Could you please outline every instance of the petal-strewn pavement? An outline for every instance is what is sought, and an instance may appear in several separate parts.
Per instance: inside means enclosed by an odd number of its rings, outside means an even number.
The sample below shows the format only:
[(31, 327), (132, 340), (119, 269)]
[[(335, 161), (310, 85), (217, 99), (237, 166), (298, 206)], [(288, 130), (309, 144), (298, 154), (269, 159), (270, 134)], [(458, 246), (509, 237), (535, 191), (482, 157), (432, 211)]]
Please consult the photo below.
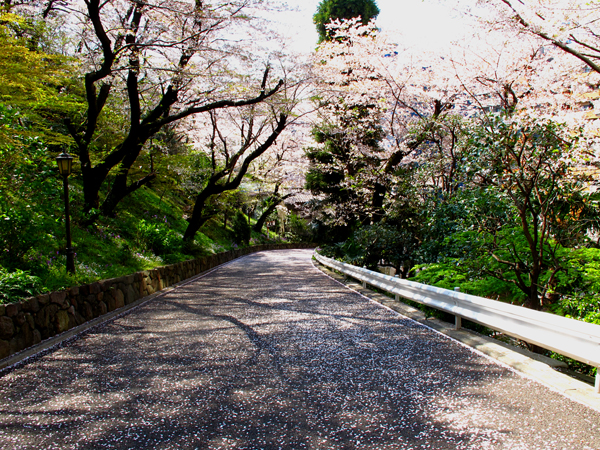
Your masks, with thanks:
[(518, 375), (459, 344), (347, 289), (312, 267), (310, 250), (290, 250), (257, 253), (237, 260), (153, 300), (56, 351), (40, 357), (0, 378), (0, 448), (65, 449), (169, 449), (173, 448), (232, 449), (600, 449), (600, 414)]

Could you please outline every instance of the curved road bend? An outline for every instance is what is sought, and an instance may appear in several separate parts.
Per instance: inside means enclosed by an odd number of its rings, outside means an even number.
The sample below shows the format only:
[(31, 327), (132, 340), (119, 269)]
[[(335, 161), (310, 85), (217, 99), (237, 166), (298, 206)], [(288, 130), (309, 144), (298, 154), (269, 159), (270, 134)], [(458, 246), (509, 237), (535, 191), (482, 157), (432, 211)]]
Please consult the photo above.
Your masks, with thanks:
[(0, 380), (0, 447), (42, 449), (172, 449), (177, 448), (234, 449), (600, 449), (600, 414), (519, 376), (447, 338), (374, 303), (335, 282), (312, 266), (310, 249), (253, 253), (157, 299), (61, 348), (5, 375)]

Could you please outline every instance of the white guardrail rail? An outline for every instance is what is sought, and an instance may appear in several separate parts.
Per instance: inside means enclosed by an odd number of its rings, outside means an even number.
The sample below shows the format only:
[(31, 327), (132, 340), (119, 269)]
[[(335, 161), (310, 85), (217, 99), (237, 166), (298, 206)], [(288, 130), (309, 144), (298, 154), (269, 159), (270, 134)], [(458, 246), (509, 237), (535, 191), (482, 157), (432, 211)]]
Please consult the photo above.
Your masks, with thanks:
[[(414, 282), (386, 275), (363, 268), (344, 263), (322, 256), (315, 252), (314, 256), (320, 263), (360, 281), (401, 297), (453, 314), (456, 318), (456, 327), (460, 328), (460, 319), (464, 318), (495, 330), (596, 367), (600, 367), (600, 326), (548, 313), (533, 310), (485, 298)], [(600, 393), (600, 368), (595, 380), (596, 393)]]

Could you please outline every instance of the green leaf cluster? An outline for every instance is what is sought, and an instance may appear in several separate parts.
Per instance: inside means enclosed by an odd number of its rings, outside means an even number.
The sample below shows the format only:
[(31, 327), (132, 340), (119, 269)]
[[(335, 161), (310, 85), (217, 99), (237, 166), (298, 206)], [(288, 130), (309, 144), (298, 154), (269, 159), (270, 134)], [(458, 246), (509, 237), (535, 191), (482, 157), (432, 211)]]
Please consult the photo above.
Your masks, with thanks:
[(7, 271), (6, 269), (0, 266), (0, 304), (14, 302), (31, 296), (37, 293), (37, 292), (40, 287), (40, 280), (38, 277), (30, 275), (28, 272), (18, 269), (12, 272)]
[(317, 11), (313, 17), (313, 21), (316, 26), (319, 37), (319, 43), (330, 38), (325, 25), (337, 19), (350, 19), (360, 17), (362, 23), (366, 25), (373, 18), (377, 17), (380, 12), (379, 8), (374, 0), (323, 0), (319, 3)]

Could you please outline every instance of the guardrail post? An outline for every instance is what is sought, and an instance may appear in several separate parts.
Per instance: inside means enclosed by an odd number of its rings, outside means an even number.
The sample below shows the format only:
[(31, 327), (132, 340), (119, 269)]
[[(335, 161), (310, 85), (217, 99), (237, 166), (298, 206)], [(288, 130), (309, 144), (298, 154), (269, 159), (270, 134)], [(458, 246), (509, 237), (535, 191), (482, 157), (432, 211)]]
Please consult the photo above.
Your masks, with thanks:
[(395, 301), (399, 301), (399, 295), (397, 294), (395, 294)]
[[(460, 330), (462, 326), (462, 319), (460, 316), (456, 315), (455, 316), (455, 330)], [(454, 290), (456, 292), (460, 292), (460, 287), (455, 287)]]
[(595, 392), (599, 394), (600, 394), (600, 367), (597, 367), (597, 371), (595, 379)]
[(367, 285), (366, 281), (363, 281), (362, 283), (362, 287), (365, 288), (367, 287)]

